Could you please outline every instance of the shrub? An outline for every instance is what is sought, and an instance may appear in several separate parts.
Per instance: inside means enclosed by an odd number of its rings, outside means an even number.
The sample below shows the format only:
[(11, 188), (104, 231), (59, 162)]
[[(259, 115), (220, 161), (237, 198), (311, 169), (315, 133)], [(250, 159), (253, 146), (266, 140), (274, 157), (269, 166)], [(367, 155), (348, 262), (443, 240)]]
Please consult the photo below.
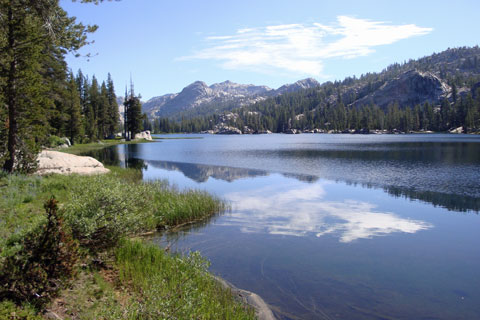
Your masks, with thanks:
[(65, 144), (65, 140), (57, 136), (53, 135), (50, 135), (47, 141), (47, 147), (54, 148), (59, 146)]
[(7, 298), (16, 302), (28, 301), (37, 306), (42, 306), (61, 286), (62, 281), (72, 275), (77, 256), (77, 247), (70, 237), (64, 230), (63, 224), (57, 213), (57, 201), (53, 197), (44, 204), (47, 215), (45, 223), (40, 224), (30, 230), (25, 235), (9, 237), (2, 253), (3, 259), (0, 269), (0, 298)]
[(127, 235), (154, 228), (153, 214), (149, 205), (151, 194), (144, 183), (125, 183), (114, 176), (108, 176), (95, 176), (76, 179), (77, 184), (72, 187), (70, 201), (64, 206), (64, 216), (72, 230), (73, 236), (81, 242), (81, 244), (93, 249), (109, 248), (115, 245), (120, 238)]

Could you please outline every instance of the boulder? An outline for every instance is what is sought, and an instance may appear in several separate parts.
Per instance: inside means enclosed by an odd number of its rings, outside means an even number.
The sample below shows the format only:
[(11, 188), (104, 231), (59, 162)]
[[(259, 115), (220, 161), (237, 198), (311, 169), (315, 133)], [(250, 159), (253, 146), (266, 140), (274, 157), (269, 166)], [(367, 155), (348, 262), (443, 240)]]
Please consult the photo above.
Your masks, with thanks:
[(451, 129), (450, 131), (449, 129), (449, 133), (455, 134), (459, 134), (463, 133), (464, 129), (463, 130), (463, 126), (460, 127)]
[(144, 131), (136, 134), (134, 139), (142, 139), (151, 141), (152, 139), (150, 131), (146, 130), (148, 131)]
[(105, 168), (101, 162), (91, 157), (79, 156), (56, 151), (44, 150), (39, 155), (37, 159), (38, 163), (37, 174), (41, 175), (53, 173), (64, 174), (71, 174), (75, 173), (80, 174), (101, 174), (110, 172)]

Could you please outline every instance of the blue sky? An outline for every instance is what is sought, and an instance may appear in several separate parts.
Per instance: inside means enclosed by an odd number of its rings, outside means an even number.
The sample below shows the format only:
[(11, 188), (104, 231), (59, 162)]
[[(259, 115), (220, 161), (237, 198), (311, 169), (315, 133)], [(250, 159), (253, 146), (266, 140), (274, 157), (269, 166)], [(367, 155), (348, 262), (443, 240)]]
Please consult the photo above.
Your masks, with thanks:
[(184, 87), (197, 80), (205, 81), (209, 85), (227, 80), (268, 86), (274, 88), (308, 77), (313, 77), (319, 81), (342, 80), (346, 77), (374, 71), (380, 71), (391, 63), (417, 58), (452, 47), (479, 45), (480, 0), (396, 1), (344, 1), (298, 0), (294, 1), (270, 0), (215, 1), (205, 0), (127, 0), (108, 2), (98, 5), (73, 3), (69, 0), (61, 0), (61, 5), (69, 14), (85, 24), (98, 24), (99, 30), (89, 37), (96, 42), (82, 49), (80, 54), (92, 53), (91, 59), (68, 56), (66, 60), (75, 73), (80, 67), (85, 74), (104, 80), (110, 71), (118, 94), (122, 94), (131, 74), (137, 91), (145, 101), (154, 96), (178, 92)]

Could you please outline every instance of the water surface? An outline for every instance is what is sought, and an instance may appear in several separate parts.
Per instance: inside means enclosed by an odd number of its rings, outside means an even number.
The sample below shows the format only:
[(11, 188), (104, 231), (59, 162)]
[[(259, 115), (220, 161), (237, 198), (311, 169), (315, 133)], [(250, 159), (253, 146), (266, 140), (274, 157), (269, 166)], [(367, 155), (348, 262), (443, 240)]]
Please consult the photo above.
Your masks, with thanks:
[(211, 270), (239, 287), (260, 294), (281, 319), (480, 319), (480, 250), (476, 247), (480, 240), (478, 211), (480, 207), (480, 138), (473, 136), (433, 135), (304, 135), (223, 136), (204, 135), (200, 140), (164, 140), (158, 143), (116, 146), (93, 155), (112, 164), (141, 168), (145, 179), (168, 179), (180, 188), (200, 188), (219, 195), (231, 203), (232, 211), (198, 225), (191, 226), (177, 232), (158, 235), (152, 241), (179, 251), (198, 250), (211, 261)]

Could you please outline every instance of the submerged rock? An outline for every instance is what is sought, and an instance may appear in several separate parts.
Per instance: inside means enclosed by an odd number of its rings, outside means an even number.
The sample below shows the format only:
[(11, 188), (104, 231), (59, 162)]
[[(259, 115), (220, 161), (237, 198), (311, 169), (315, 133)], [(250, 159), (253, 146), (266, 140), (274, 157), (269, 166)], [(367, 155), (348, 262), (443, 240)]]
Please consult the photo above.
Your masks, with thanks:
[(104, 167), (102, 163), (92, 157), (80, 156), (65, 153), (56, 151), (44, 150), (38, 155), (38, 168), (36, 173), (41, 175), (53, 173), (64, 174), (71, 174), (75, 173), (80, 174), (98, 174), (109, 173), (108, 169)]

